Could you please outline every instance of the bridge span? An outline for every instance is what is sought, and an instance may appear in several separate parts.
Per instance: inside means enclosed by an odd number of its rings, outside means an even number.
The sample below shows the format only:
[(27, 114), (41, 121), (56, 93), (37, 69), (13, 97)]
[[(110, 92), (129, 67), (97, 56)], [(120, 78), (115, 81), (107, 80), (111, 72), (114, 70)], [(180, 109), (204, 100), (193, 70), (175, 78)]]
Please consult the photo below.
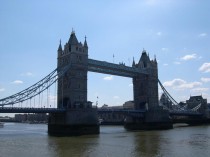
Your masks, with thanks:
[[(88, 58), (88, 45), (86, 40), (82, 43), (78, 41), (74, 31), (73, 30), (68, 41), (63, 49), (60, 41), (57, 52), (57, 68), (38, 82), (24, 90), (8, 97), (0, 99), (0, 113), (49, 113), (48, 133), (52, 135), (71, 135), (94, 134), (98, 134), (100, 130), (98, 123), (98, 114), (107, 112), (121, 113), (126, 115), (125, 127), (129, 129), (172, 129), (171, 116), (204, 116), (206, 119), (209, 118), (209, 113), (205, 105), (196, 107), (195, 110), (183, 109), (173, 98), (162, 85), (158, 78), (158, 64), (156, 58), (151, 59), (145, 50), (142, 51), (139, 61), (135, 62), (134, 59), (131, 67), (123, 64), (119, 64), (109, 63), (105, 61), (100, 61)], [(128, 77), (132, 78), (133, 86), (133, 92), (134, 110), (123, 110), (107, 111), (98, 109), (93, 107), (91, 102), (87, 100), (87, 95), (88, 91), (87, 86), (87, 75), (88, 71)], [(164, 108), (159, 104), (158, 87), (158, 83), (159, 83), (168, 101), (172, 103), (175, 108), (171, 109)], [(50, 89), (54, 84), (55, 86), (54, 91), (58, 92), (53, 96), (57, 98), (55, 102), (58, 108), (53, 108), (49, 105)], [(47, 98), (46, 103), (42, 102), (43, 97)], [(25, 107), (18, 108), (18, 106), (22, 106), (26, 102)], [(197, 113), (199, 108), (202, 108), (201, 112)]]

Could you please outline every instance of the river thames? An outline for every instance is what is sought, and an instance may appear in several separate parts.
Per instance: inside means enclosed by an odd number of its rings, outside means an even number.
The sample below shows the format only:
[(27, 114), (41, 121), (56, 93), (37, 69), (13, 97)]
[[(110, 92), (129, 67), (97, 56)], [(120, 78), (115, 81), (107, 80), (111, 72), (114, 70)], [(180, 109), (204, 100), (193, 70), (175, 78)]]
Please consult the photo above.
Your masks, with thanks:
[(101, 126), (100, 131), (100, 135), (93, 135), (73, 137), (52, 137), (47, 135), (47, 125), (43, 124), (32, 124), (10, 123), (5, 123), (4, 127), (0, 129), (0, 157), (72, 157), (170, 157), (205, 157), (210, 156), (210, 126), (206, 126), (176, 127), (170, 130), (156, 131), (149, 131), (129, 132), (124, 129), (123, 126)]

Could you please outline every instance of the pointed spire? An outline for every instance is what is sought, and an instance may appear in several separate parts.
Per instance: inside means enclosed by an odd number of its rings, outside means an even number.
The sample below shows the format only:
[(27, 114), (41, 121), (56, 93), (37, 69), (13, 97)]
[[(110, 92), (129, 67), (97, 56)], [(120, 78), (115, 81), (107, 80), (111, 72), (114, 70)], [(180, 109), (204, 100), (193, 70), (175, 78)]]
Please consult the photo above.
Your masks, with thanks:
[(72, 28), (72, 30), (68, 43), (72, 45), (74, 45), (78, 44), (78, 41), (75, 34), (75, 32)]
[(61, 40), (60, 38), (60, 43), (58, 49), (58, 51), (62, 52), (62, 49)]
[(144, 47), (142, 53), (146, 53), (146, 49), (145, 51)]
[(88, 47), (86, 39), (87, 37), (85, 35), (84, 47)]
[(133, 56), (133, 60), (132, 67), (136, 66), (135, 65), (135, 61)]
[(157, 64), (156, 56), (155, 54), (154, 56), (154, 60)]

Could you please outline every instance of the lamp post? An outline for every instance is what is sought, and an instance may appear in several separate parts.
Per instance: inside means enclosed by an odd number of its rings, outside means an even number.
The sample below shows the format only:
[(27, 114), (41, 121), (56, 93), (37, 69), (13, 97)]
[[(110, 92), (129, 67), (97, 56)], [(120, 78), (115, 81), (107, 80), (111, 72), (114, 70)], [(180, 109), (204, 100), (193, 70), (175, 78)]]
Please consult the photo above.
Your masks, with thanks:
[(98, 107), (98, 97), (97, 95), (96, 107)]

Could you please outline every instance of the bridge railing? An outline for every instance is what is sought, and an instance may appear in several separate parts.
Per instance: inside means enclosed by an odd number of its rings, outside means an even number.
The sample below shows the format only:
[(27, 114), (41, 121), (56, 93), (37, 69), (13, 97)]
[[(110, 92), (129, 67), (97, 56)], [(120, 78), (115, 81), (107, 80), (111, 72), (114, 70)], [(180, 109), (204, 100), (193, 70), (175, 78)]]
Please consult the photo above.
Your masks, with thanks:
[(32, 108), (26, 107), (22, 108), (18, 107), (0, 107), (0, 113), (62, 113), (66, 111), (66, 109), (62, 108), (58, 108), (60, 109), (56, 108)]

